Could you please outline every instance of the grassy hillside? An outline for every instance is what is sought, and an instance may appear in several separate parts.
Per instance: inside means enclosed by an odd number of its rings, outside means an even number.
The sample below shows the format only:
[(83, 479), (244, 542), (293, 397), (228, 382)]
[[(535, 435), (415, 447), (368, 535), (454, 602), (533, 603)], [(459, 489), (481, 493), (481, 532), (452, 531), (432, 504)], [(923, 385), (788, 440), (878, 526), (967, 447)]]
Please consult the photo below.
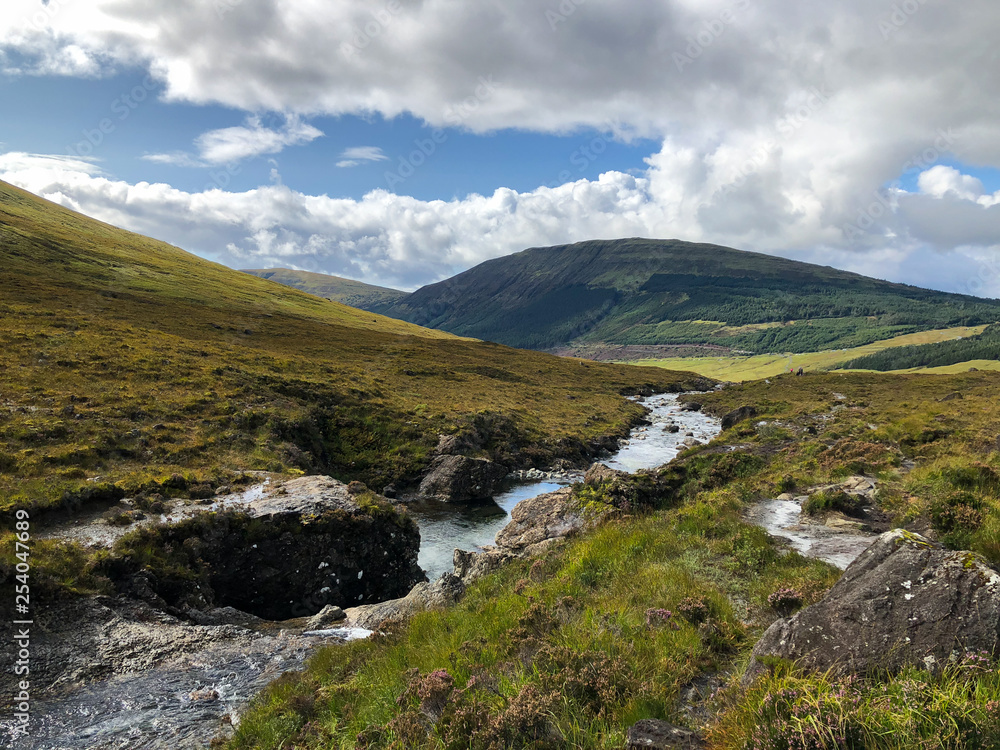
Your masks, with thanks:
[(693, 379), (689, 375), (568, 360), (455, 337), (331, 302), (210, 263), (166, 244), (103, 224), (0, 182), (0, 311), (0, 514), (18, 505), (36, 508), (89, 500), (106, 502), (148, 486), (170, 492), (207, 492), (248, 470), (324, 472), (344, 480), (359, 479), (379, 489), (387, 483), (412, 478), (423, 468), (440, 432), (476, 431), (488, 454), (515, 464), (545, 463), (559, 456), (580, 460), (601, 437), (622, 432), (641, 410), (620, 395), (643, 388), (668, 389)]
[[(986, 326), (973, 326), (926, 331), (904, 335), (848, 349), (837, 349), (788, 355), (784, 354), (701, 356), (630, 360), (632, 364), (688, 370), (710, 377), (732, 382), (739, 382), (772, 377), (801, 367), (808, 373), (844, 368), (846, 361), (896, 348), (921, 348), (925, 345), (967, 337), (973, 337), (983, 332)], [(959, 372), (967, 368), (953, 370)]]
[(1000, 325), (992, 325), (977, 335), (968, 338), (894, 348), (872, 353), (845, 361), (842, 366), (847, 369), (861, 369), (883, 371), (944, 367), (974, 360), (1000, 361)]
[[(465, 600), (452, 609), (427, 612), (375, 639), (322, 649), (303, 674), (289, 674), (270, 686), (241, 721), (229, 748), (468, 748), (498, 750), (530, 747), (616, 750), (624, 745), (626, 728), (640, 719), (658, 718), (707, 731), (709, 747), (730, 750), (785, 748), (996, 748), (1000, 743), (1000, 668), (994, 655), (970, 654), (939, 672), (911, 669), (895, 675), (876, 673), (841, 679), (801, 672), (783, 663), (745, 689), (739, 678), (754, 642), (780, 612), (769, 600), (778, 592), (794, 609), (817, 600), (840, 576), (832, 567), (783, 550), (765, 532), (741, 520), (753, 501), (862, 473), (878, 479), (877, 500), (889, 521), (936, 537), (951, 548), (978, 550), (996, 567), (1000, 558), (1000, 372), (945, 376), (834, 373), (757, 381), (694, 397), (714, 414), (751, 404), (760, 414), (723, 433), (713, 444), (690, 449), (671, 465), (649, 474), (578, 490), (581, 503), (613, 503), (627, 514), (534, 561), (521, 561), (475, 584)], [(710, 698), (688, 710), (691, 692)]]
[(368, 284), (358, 281), (325, 274), (278, 268), (280, 269), (242, 269), (245, 273), (286, 285), (313, 295), (328, 299), (361, 309), (371, 309), (379, 305), (390, 304), (405, 296), (407, 293), (392, 289)]
[(922, 330), (993, 323), (1000, 318), (1000, 302), (931, 291), (877, 280), (830, 268), (716, 246), (671, 240), (625, 239), (531, 249), (484, 263), (450, 279), (423, 288), (396, 303), (376, 308), (387, 314), (425, 326), (513, 345), (543, 349), (567, 344), (670, 345), (714, 344), (751, 352), (802, 352), (851, 347)]

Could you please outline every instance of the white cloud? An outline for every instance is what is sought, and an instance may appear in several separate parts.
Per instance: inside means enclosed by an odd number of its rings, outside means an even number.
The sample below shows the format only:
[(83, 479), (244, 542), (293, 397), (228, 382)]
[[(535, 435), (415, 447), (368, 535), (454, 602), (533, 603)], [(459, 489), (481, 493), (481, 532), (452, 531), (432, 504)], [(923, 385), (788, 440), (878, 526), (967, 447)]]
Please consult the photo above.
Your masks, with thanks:
[(173, 152), (161, 154), (151, 154), (143, 156), (145, 160), (182, 166), (203, 166), (235, 163), (258, 156), (279, 153), (286, 147), (306, 144), (324, 135), (322, 131), (302, 121), (300, 117), (293, 115), (287, 117), (283, 126), (279, 130), (265, 127), (258, 116), (249, 117), (244, 126), (232, 127), (209, 131), (199, 136), (194, 142), (198, 152), (197, 158), (185, 152)]
[(336, 163), (336, 167), (346, 168), (358, 166), (366, 162), (386, 161), (389, 157), (385, 155), (380, 147), (368, 146), (346, 148), (340, 155), (341, 160)]
[[(913, 13), (894, 10), (903, 3), (718, 0), (652, 0), (640, 3), (539, 3), (535, 0), (341, 2), (250, 0), (215, 3), (158, 3), (151, 0), (51, 0), (38, 20), (35, 0), (7, 0), (0, 24), (0, 61), (7, 70), (92, 75), (126, 65), (145, 65), (164, 87), (166, 100), (224, 104), (251, 112), (293, 112), (284, 128), (267, 128), (258, 121), (206, 134), (196, 142), (197, 160), (216, 163), (268, 153), (318, 137), (302, 119), (319, 114), (411, 114), (429, 123), (485, 132), (511, 127), (564, 134), (586, 126), (658, 138), (662, 144), (638, 179), (620, 173), (522, 193), (505, 190), (448, 202), (422, 202), (377, 191), (354, 202), (306, 196), (276, 184), (243, 194), (171, 192), (166, 186), (126, 185), (92, 175), (40, 180), (34, 170), (6, 172), (39, 190), (200, 251), (231, 245), (230, 260), (253, 256), (255, 266), (273, 260), (411, 286), (501, 253), (550, 242), (638, 234), (699, 240), (817, 259), (828, 256), (847, 267), (885, 266), (894, 275), (930, 268), (934, 251), (950, 252), (947, 280), (929, 270), (923, 284), (960, 284), (966, 268), (993, 253), (1000, 233), (1000, 194), (988, 195), (974, 178), (933, 166), (942, 159), (1000, 167), (1000, 90), (995, 41), (1000, 31), (1000, 5), (993, 0), (913, 4)], [(914, 165), (922, 171), (918, 193), (878, 191)], [(182, 237), (164, 212), (182, 207), (205, 225)]]
[[(279, 183), (238, 194), (216, 189), (190, 194), (162, 184), (129, 184), (94, 173), (92, 165), (20, 154), (0, 154), (0, 177), (102, 220), (142, 232), (237, 267), (285, 266), (324, 272), (407, 289), (444, 278), (480, 262), (528, 247), (599, 238), (642, 236), (711, 241), (844, 268), (878, 277), (960, 292), (1000, 297), (1000, 265), (996, 264), (1000, 206), (988, 209), (973, 202), (901, 194), (898, 211), (915, 230), (888, 243), (872, 233), (867, 254), (834, 243), (804, 247), (770, 241), (763, 228), (755, 234), (738, 225), (736, 230), (707, 232), (700, 226), (706, 207), (698, 202), (712, 195), (713, 172), (691, 152), (679, 154), (668, 144), (643, 178), (610, 171), (594, 181), (583, 180), (522, 193), (502, 188), (488, 196), (474, 195), (451, 201), (423, 201), (378, 190), (356, 200), (305, 195)], [(817, 233), (823, 215), (792, 193), (778, 212), (790, 237)], [(955, 221), (958, 216), (966, 222), (968, 245), (951, 249), (944, 272), (935, 228)], [(754, 210), (753, 188), (768, 183), (767, 174), (747, 180), (747, 194), (738, 194), (732, 203)]]

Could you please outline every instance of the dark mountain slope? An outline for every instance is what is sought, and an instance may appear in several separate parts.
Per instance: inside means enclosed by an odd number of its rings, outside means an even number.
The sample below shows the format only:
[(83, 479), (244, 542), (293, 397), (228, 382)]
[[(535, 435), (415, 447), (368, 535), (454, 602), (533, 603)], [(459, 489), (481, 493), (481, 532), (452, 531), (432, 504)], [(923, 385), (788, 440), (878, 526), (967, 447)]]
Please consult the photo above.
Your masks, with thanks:
[(995, 322), (1000, 316), (1000, 302), (933, 291), (882, 281), (827, 267), (707, 244), (633, 238), (531, 249), (483, 263), (450, 279), (422, 288), (393, 304), (375, 308), (386, 314), (421, 325), (516, 346), (544, 349), (567, 344), (670, 345), (711, 344), (753, 351), (806, 351), (853, 346), (918, 330)]
[(354, 307), (367, 310), (380, 305), (390, 304), (406, 296), (406, 292), (368, 284), (358, 281), (320, 273), (277, 268), (278, 269), (243, 269), (243, 272), (289, 286), (311, 294)]

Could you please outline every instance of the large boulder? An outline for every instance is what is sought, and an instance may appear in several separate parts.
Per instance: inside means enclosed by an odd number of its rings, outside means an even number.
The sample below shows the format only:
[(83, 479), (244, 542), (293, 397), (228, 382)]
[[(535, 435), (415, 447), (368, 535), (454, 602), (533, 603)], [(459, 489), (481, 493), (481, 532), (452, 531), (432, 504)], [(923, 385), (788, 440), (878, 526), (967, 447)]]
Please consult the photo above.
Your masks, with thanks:
[(420, 484), (419, 491), (421, 496), (442, 500), (448, 502), (464, 502), (490, 499), (496, 492), (507, 474), (506, 467), (485, 459), (476, 459), (458, 455), (439, 455), (432, 461), (427, 474)]
[(455, 575), (446, 573), (432, 583), (422, 582), (413, 587), (406, 596), (378, 603), (349, 608), (345, 612), (349, 626), (372, 630), (376, 630), (389, 623), (402, 621), (417, 613), (430, 609), (443, 608), (455, 603), (461, 598), (465, 590), (465, 584)]
[[(110, 563), (111, 573), (124, 592), (161, 606), (164, 601), (172, 612), (228, 606), (272, 621), (313, 615), (329, 604), (348, 606), (402, 596), (425, 577), (417, 562), (420, 540), (418, 527), (401, 507), (393, 507), (386, 499), (357, 485), (348, 486), (329, 477), (313, 476), (289, 481), (237, 511), (201, 514), (180, 523), (141, 531), (141, 538), (130, 542), (131, 549), (116, 548), (117, 558)], [(159, 562), (134, 572), (135, 564), (151, 557)]]
[(756, 408), (752, 406), (746, 405), (738, 408), (728, 413), (722, 417), (721, 426), (723, 430), (729, 429), (742, 421), (756, 417), (758, 413)]
[(496, 534), (496, 546), (517, 555), (532, 555), (540, 553), (559, 540), (596, 525), (617, 511), (613, 506), (595, 503), (584, 506), (575, 498), (571, 488), (565, 488), (521, 501), (513, 509), (510, 522)]
[(613, 469), (602, 463), (596, 462), (589, 467), (584, 477), (584, 483), (588, 485), (596, 485), (623, 477), (627, 476), (627, 472)]
[(764, 670), (764, 657), (779, 657), (797, 662), (803, 668), (820, 671), (833, 670), (834, 674), (862, 673), (872, 668), (895, 670), (907, 665), (922, 665), (933, 668), (966, 651), (983, 652), (1000, 656), (1000, 575), (973, 553), (950, 551), (916, 534), (896, 529), (884, 534), (854, 561), (822, 600), (791, 617), (774, 622), (755, 646), (747, 680)]

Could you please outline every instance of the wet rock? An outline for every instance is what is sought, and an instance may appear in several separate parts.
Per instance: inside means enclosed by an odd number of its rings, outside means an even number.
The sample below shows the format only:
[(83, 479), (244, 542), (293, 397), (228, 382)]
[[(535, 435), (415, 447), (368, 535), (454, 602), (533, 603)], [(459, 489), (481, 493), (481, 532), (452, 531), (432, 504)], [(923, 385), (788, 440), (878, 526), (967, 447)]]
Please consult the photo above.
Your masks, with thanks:
[(333, 624), (344, 620), (347, 616), (343, 610), (338, 606), (332, 605), (327, 605), (315, 615), (308, 619), (305, 628), (306, 631), (322, 630), (330, 628)]
[(419, 583), (404, 597), (374, 604), (348, 608), (345, 612), (348, 624), (352, 627), (358, 627), (376, 631), (390, 623), (402, 621), (416, 613), (430, 609), (446, 607), (458, 601), (464, 593), (465, 585), (458, 577), (452, 574), (445, 574), (432, 583)]
[(637, 722), (628, 731), (624, 750), (698, 750), (706, 746), (702, 737), (696, 732), (670, 724), (664, 721), (651, 719)]
[(746, 405), (738, 408), (730, 412), (723, 416), (721, 424), (723, 430), (726, 430), (745, 420), (755, 418), (758, 413), (756, 408), (752, 406)]
[(263, 624), (263, 619), (231, 607), (212, 608), (207, 611), (189, 610), (187, 614), (189, 619), (197, 625), (232, 625), (253, 630)]
[[(166, 660), (202, 651), (222, 642), (238, 647), (252, 643), (259, 635), (233, 625), (213, 626), (190, 625), (147, 604), (126, 599), (100, 596), (76, 598), (53, 602), (35, 612), (31, 646), (31, 679), (34, 695), (74, 688), (101, 678), (142, 672)], [(0, 677), (0, 692), (12, 696), (16, 678), (10, 670), (4, 670)]]
[(417, 564), (419, 532), (411, 517), (393, 508), (386, 499), (367, 491), (352, 494), (348, 486), (329, 477), (313, 476), (292, 480), (235, 511), (198, 515), (179, 523), (151, 530), (148, 544), (163, 549), (163, 557), (185, 555), (183, 573), (175, 572), (179, 566), (134, 571), (135, 562), (127, 556), (110, 561), (108, 571), (125, 591), (161, 606), (164, 601), (174, 612), (227, 606), (275, 621), (314, 614), (330, 603), (371, 602), (403, 595), (425, 577)]
[(702, 404), (697, 402), (688, 402), (680, 403), (679, 406), (680, 411), (696, 412), (702, 410)]
[(464, 584), (468, 585), (479, 578), (498, 570), (509, 561), (516, 557), (510, 552), (493, 547), (488, 547), (478, 552), (455, 549), (453, 556), (454, 573)]
[(675, 424), (671, 423), (664, 426), (663, 431), (669, 433), (677, 433), (680, 431), (680, 427)]
[(592, 503), (583, 509), (577, 501), (569, 487), (519, 502), (513, 509), (510, 522), (496, 535), (496, 545), (515, 554), (534, 555), (561, 539), (596, 525), (618, 511), (612, 506)]
[(460, 502), (490, 499), (494, 495), (507, 474), (506, 468), (491, 461), (455, 455), (443, 455), (432, 460), (428, 473), (420, 484), (419, 491), (420, 495), (449, 502)]
[(594, 485), (613, 480), (622, 477), (627, 476), (627, 473), (622, 471), (613, 469), (602, 463), (597, 462), (591, 465), (588, 469), (584, 477), (584, 483), (590, 485)]
[(973, 553), (949, 551), (919, 535), (897, 529), (882, 535), (849, 566), (842, 577), (821, 601), (786, 619), (777, 620), (765, 633), (753, 650), (753, 661), (746, 680), (766, 669), (760, 659), (771, 656), (792, 660), (807, 669), (822, 671), (830, 669), (836, 674), (863, 673), (871, 669), (897, 670), (907, 665), (937, 667), (956, 654), (977, 650), (1000, 656), (1000, 575)]

